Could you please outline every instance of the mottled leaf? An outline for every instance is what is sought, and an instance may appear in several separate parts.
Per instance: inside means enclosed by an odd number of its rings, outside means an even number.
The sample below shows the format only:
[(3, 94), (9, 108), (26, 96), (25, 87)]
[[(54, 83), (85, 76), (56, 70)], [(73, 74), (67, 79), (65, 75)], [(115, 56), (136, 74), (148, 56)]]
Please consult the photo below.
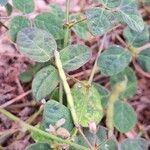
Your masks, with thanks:
[(33, 11), (35, 6), (33, 0), (12, 0), (13, 4), (14, 7), (22, 12), (26, 14), (31, 13)]
[(133, 30), (128, 27), (124, 30), (123, 35), (126, 40), (128, 43), (129, 44), (135, 47), (139, 47), (144, 45), (145, 44), (149, 41), (149, 34), (148, 27), (145, 23), (145, 27), (143, 31), (141, 32), (137, 32)]
[(12, 41), (15, 42), (17, 37), (18, 32), (24, 28), (26, 27), (30, 27), (31, 26), (30, 22), (31, 21), (26, 18), (22, 16), (16, 16), (14, 17), (13, 18), (10, 23), (9, 28), (9, 35)]
[(73, 97), (76, 111), (79, 123), (84, 127), (88, 127), (89, 123), (91, 122), (95, 122), (97, 125), (100, 122), (103, 116), (103, 110), (101, 104), (101, 98), (98, 92), (94, 86), (93, 86), (90, 88), (89, 89), (82, 85), (83, 84), (77, 83), (76, 83), (71, 90), (72, 92)]
[(71, 45), (67, 47), (60, 52), (60, 56), (63, 66), (63, 68), (67, 71), (71, 71), (75, 70), (79, 68), (89, 61), (90, 57), (91, 57), (91, 53), (89, 48), (87, 46), (83, 45)]
[(150, 49), (146, 49), (144, 50), (139, 54), (138, 61), (139, 64), (144, 71), (150, 73)]
[(26, 150), (52, 150), (50, 147), (50, 145), (46, 143), (34, 143), (36, 144), (32, 144), (27, 147)]
[(101, 101), (103, 108), (106, 108), (108, 101), (109, 95), (109, 91), (104, 87), (99, 84), (95, 83), (94, 84), (94, 85), (97, 90), (101, 96)]
[(93, 9), (88, 9), (86, 12), (87, 21), (88, 27), (90, 31), (93, 35), (98, 36), (98, 35), (100, 36), (104, 34), (105, 33), (110, 31), (112, 27), (112, 25), (110, 21), (108, 16), (108, 12), (106, 10), (98, 8), (91, 8)]
[(111, 76), (110, 80), (112, 88), (113, 87), (118, 83), (122, 81), (123, 81), (125, 76), (127, 77), (127, 82), (128, 80), (127, 84), (127, 87), (125, 91), (120, 94), (120, 99), (124, 99), (129, 98), (135, 95), (135, 94), (137, 90), (137, 79), (134, 71), (129, 67), (128, 66), (125, 70), (116, 75), (112, 76)]
[(123, 102), (118, 101), (118, 102), (115, 103), (114, 108), (113, 121), (114, 119), (114, 125), (117, 129), (118, 130), (123, 133), (125, 133), (131, 130), (135, 125), (137, 120), (136, 115), (136, 113), (135, 113), (133, 108), (128, 104)]
[(121, 150), (148, 150), (148, 143), (145, 139), (141, 138), (131, 139), (127, 138), (129, 139), (125, 139), (121, 144)]
[(61, 39), (65, 38), (64, 37), (63, 22), (63, 20), (59, 17), (55, 16), (55, 14), (46, 12), (45, 12), (43, 13), (42, 13), (37, 16), (36, 15), (35, 22), (35, 26), (39, 28), (47, 31), (53, 35), (56, 40)]
[(41, 100), (47, 96), (55, 89), (59, 82), (59, 76), (57, 70), (52, 66), (48, 66), (44, 68), (39, 71), (36, 75), (32, 83), (32, 91), (33, 95), (36, 99), (37, 100)]
[(49, 100), (44, 106), (44, 110), (43, 115), (42, 126), (43, 124), (44, 129), (49, 128), (50, 123), (51, 125), (55, 125), (57, 121), (63, 118), (64, 120), (65, 118), (65, 123), (62, 127), (66, 129), (70, 132), (71, 132), (73, 128), (73, 124), (70, 111), (67, 107), (63, 105), (58, 102), (53, 100)]
[(99, 58), (98, 62), (98, 66), (99, 66), (102, 73), (109, 76), (115, 75), (123, 71), (129, 64), (131, 60), (131, 55), (128, 51), (123, 48), (119, 46), (114, 45), (112, 46), (103, 52)]
[(36, 28), (25, 28), (20, 31), (19, 32), (17, 36), (17, 46), (20, 51), (25, 54), (30, 58), (35, 61), (40, 62), (45, 62), (49, 60), (53, 55), (54, 50), (58, 49), (57, 48), (56, 41), (55, 41), (53, 36), (49, 33), (43, 30)]

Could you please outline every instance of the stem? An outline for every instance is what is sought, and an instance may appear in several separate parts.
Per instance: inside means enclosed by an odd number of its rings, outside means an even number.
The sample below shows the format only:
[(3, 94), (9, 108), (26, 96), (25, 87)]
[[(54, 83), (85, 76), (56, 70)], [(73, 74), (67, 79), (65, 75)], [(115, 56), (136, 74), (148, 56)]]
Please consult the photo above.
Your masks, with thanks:
[(97, 67), (98, 59), (104, 46), (104, 43), (106, 38), (106, 34), (105, 34), (102, 40), (101, 45), (96, 58), (93, 68), (91, 72), (91, 74), (88, 82), (89, 84), (90, 86), (92, 82), (96, 71), (97, 69)]
[(0, 107), (0, 112), (6, 116), (10, 119), (17, 122), (23, 127), (30, 131), (36, 132), (39, 133), (39, 134), (44, 136), (48, 138), (56, 141), (62, 143), (72, 146), (75, 148), (82, 150), (89, 150), (89, 149), (83, 146), (73, 143), (68, 140), (65, 140), (56, 136), (41, 130), (33, 126), (28, 124), (21, 120), (17, 117), (12, 114), (4, 109)]
[(60, 80), (59, 87), (59, 101), (62, 105), (63, 103), (63, 86)]
[(125, 80), (117, 84), (114, 88), (109, 98), (107, 109), (106, 116), (106, 122), (108, 129), (108, 136), (109, 138), (113, 136), (114, 124), (113, 120), (114, 110), (114, 105), (117, 100), (118, 100), (120, 93), (122, 93), (127, 87), (127, 81), (128, 83), (127, 78), (125, 75)]
[(67, 25), (64, 39), (64, 48), (67, 46), (69, 37), (69, 14), (70, 4), (70, 0), (67, 0), (66, 5), (66, 23)]
[(75, 126), (79, 126), (78, 123), (78, 121), (76, 113), (73, 99), (69, 85), (68, 85), (64, 70), (63, 71), (62, 64), (60, 58), (59, 52), (57, 51), (55, 51), (54, 54), (57, 68), (58, 68), (60, 78), (61, 78), (62, 83), (64, 87), (64, 89), (66, 93), (67, 99), (70, 109), (72, 116)]

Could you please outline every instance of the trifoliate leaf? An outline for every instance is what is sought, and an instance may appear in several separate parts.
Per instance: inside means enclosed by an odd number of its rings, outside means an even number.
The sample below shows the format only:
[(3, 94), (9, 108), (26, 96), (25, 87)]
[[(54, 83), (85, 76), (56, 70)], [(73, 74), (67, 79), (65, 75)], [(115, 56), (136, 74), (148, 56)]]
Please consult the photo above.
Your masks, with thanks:
[(118, 102), (115, 103), (114, 108), (113, 121), (114, 119), (114, 125), (117, 129), (118, 130), (123, 133), (125, 133), (131, 130), (135, 125), (137, 120), (136, 113), (135, 113), (133, 108), (128, 104), (123, 102), (118, 101)]
[(15, 42), (17, 37), (18, 32), (24, 28), (26, 27), (30, 27), (31, 26), (30, 21), (26, 18), (22, 16), (15, 16), (11, 21), (9, 27), (10, 25), (9, 30), (9, 34), (12, 41)]
[(139, 54), (138, 61), (139, 64), (144, 71), (150, 73), (150, 49), (146, 49), (144, 50)]
[(131, 139), (127, 138), (129, 139), (125, 139), (121, 144), (121, 150), (148, 150), (148, 143), (145, 139), (141, 138)]
[(43, 119), (42, 124), (45, 129), (50, 127), (49, 126), (49, 125), (53, 125), (53, 126), (59, 121), (57, 120), (64, 119), (65, 119), (65, 122), (63, 126), (61, 126), (69, 131), (69, 132), (72, 131), (73, 127), (73, 124), (70, 111), (67, 107), (63, 105), (58, 102), (53, 100), (49, 100), (44, 106)]
[(0, 0), (0, 6), (6, 6), (8, 2), (8, 0)]
[(124, 99), (129, 98), (135, 95), (137, 88), (137, 79), (134, 71), (129, 67), (128, 66), (125, 70), (116, 75), (112, 76), (111, 76), (110, 80), (112, 88), (113, 87), (118, 83), (122, 81), (123, 81), (125, 76), (127, 77), (127, 87), (125, 91), (121, 93), (120, 98), (120, 99)]
[(57, 50), (57, 46), (53, 36), (49, 33), (43, 30), (36, 28), (25, 28), (20, 31), (19, 32), (17, 36), (17, 46), (20, 51), (25, 54), (30, 58), (35, 61), (40, 62), (45, 62), (49, 60), (53, 55), (54, 50)]
[(26, 14), (30, 13), (34, 10), (35, 6), (34, 2), (32, 1), (34, 0), (12, 0), (13, 4), (14, 7), (22, 12)]
[(141, 32), (137, 32), (133, 30), (128, 27), (124, 30), (123, 35), (126, 40), (128, 43), (129, 44), (132, 46), (137, 47), (143, 46), (145, 44), (149, 41), (149, 35), (148, 26), (145, 24), (144, 30)]
[(67, 47), (60, 52), (60, 57), (62, 62), (63, 68), (67, 71), (71, 71), (75, 70), (79, 68), (89, 61), (90, 57), (91, 57), (91, 53), (89, 48), (87, 46), (83, 45), (71, 45)]
[(97, 90), (101, 96), (101, 102), (104, 109), (107, 105), (109, 96), (109, 91), (104, 87), (99, 84), (95, 83), (94, 84), (94, 85)]
[(98, 92), (94, 86), (93, 86), (90, 88), (89, 89), (80, 83), (76, 83), (71, 90), (72, 92), (73, 97), (75, 106), (75, 108), (77, 115), (79, 123), (84, 127), (88, 127), (89, 123), (94, 122), (97, 124), (100, 122), (103, 116), (103, 110), (101, 104), (101, 98)]
[(105, 10), (98, 8), (93, 8), (86, 11), (87, 22), (89, 30), (93, 35), (98, 36), (98, 35), (100, 36), (104, 34), (105, 33), (110, 31), (112, 27), (112, 25), (110, 21), (108, 16), (108, 12)]
[(36, 15), (35, 22), (35, 26), (39, 28), (47, 31), (53, 35), (56, 40), (61, 39), (65, 38), (64, 37), (63, 22), (63, 21), (59, 16), (58, 18), (55, 14), (46, 12), (47, 13), (42, 13), (37, 16)]
[(128, 51), (123, 48), (119, 46), (114, 45), (112, 46), (103, 52), (99, 58), (98, 62), (98, 66), (99, 66), (102, 73), (109, 76), (115, 75), (123, 71), (129, 64), (131, 60), (131, 55)]
[(36, 75), (32, 83), (32, 90), (33, 96), (34, 96), (36, 100), (41, 100), (50, 94), (57, 86), (59, 82), (59, 76), (57, 70), (52, 66), (48, 66), (44, 68), (39, 71)]
[[(76, 24), (72, 27), (72, 29), (76, 34), (78, 37), (84, 40), (88, 40), (92, 38), (92, 36), (88, 29), (87, 25), (87, 21), (85, 20), (86, 21), (82, 21)], [(76, 21), (76, 22), (81, 20), (84, 18), (79, 15), (81, 14), (74, 14), (71, 18), (75, 21)]]
[(46, 143), (34, 143), (36, 144), (32, 144), (27, 147), (26, 150), (52, 150), (50, 147), (50, 145)]

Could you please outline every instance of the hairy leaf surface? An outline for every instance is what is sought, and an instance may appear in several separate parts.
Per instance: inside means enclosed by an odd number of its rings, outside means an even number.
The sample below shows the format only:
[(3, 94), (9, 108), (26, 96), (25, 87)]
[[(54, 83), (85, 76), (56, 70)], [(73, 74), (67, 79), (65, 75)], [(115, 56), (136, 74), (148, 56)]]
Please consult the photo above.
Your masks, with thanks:
[(110, 21), (108, 16), (108, 12), (106, 10), (98, 8), (94, 8), (87, 10), (86, 13), (88, 27), (90, 31), (94, 36), (98, 36), (98, 35), (100, 36), (107, 32), (111, 30), (112, 26), (111, 22)]
[(49, 147), (51, 146), (47, 143), (34, 143), (36, 144), (32, 144), (27, 147), (26, 150), (53, 150)]
[(30, 22), (31, 21), (26, 18), (27, 17), (19, 16), (15, 16), (17, 17), (13, 17), (13, 19), (11, 21), (9, 27), (10, 25), (9, 30), (9, 35), (12, 41), (15, 42), (17, 37), (18, 32), (24, 28), (26, 27), (30, 27), (31, 26)]
[(146, 49), (144, 50), (140, 53), (138, 58), (138, 62), (141, 67), (145, 72), (149, 72), (150, 74), (150, 49)]
[(118, 102), (115, 103), (114, 108), (114, 116), (113, 114), (114, 125), (120, 132), (125, 133), (131, 130), (135, 125), (137, 120), (136, 115), (136, 113), (135, 113), (133, 108), (128, 104), (123, 102), (118, 101)]
[(76, 44), (78, 45), (71, 45), (67, 47), (60, 52), (60, 56), (63, 66), (63, 68), (67, 71), (71, 71), (75, 70), (79, 68), (89, 61), (90, 57), (91, 57), (91, 53), (89, 48), (87, 46), (83, 45)]
[(98, 62), (98, 66), (99, 66), (102, 73), (109, 76), (115, 75), (119, 73), (125, 69), (129, 64), (131, 60), (131, 55), (128, 51), (123, 48), (119, 46), (114, 45), (112, 46), (103, 52), (99, 58)]
[(59, 76), (57, 71), (53, 66), (50, 66), (46, 67), (40, 70), (36, 75), (32, 83), (32, 91), (33, 95), (36, 99), (37, 100), (41, 100), (47, 96), (55, 89), (59, 82)]
[(31, 28), (27, 27), (29, 28), (25, 28), (20, 31), (19, 32), (17, 36), (17, 46), (20, 51), (25, 54), (30, 58), (35, 61), (40, 62), (45, 62), (49, 60), (53, 55), (54, 50), (58, 49), (57, 48), (56, 41), (55, 41), (53, 36), (49, 33), (43, 30), (36, 28)]
[(35, 22), (36, 27), (40, 28), (41, 29), (45, 30), (52, 34), (56, 40), (61, 39), (65, 38), (64, 37), (63, 22), (63, 20), (59, 17), (52, 13), (51, 13), (46, 12), (42, 13), (37, 16), (36, 15)]
[(13, 4), (14, 7), (22, 12), (26, 14), (30, 13), (34, 10), (35, 6), (33, 0), (12, 0)]
[(129, 139), (125, 139), (121, 144), (121, 150), (148, 150), (148, 143), (145, 139), (141, 138), (131, 139), (127, 138)]
[(43, 118), (42, 124), (45, 129), (46, 129), (47, 127), (48, 129), (50, 124), (54, 126), (58, 120), (63, 119), (61, 118), (65, 119), (65, 123), (62, 127), (66, 129), (70, 132), (71, 132), (73, 128), (73, 124), (70, 111), (67, 107), (63, 105), (58, 102), (53, 100), (49, 100), (45, 105), (44, 107)]

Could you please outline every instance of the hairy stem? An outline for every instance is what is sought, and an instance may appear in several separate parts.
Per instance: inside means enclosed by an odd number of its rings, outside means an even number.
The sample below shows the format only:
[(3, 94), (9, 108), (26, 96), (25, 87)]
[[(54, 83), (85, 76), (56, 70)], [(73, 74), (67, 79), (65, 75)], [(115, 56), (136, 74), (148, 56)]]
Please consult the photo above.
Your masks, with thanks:
[(30, 131), (37, 132), (39, 134), (51, 139), (56, 141), (62, 143), (72, 146), (75, 148), (82, 150), (89, 150), (89, 149), (83, 146), (73, 143), (68, 140), (65, 140), (54, 135), (41, 130), (29, 124), (28, 124), (21, 120), (17, 117), (6, 110), (0, 107), (0, 113), (4, 114), (6, 116), (10, 119), (17, 122), (24, 128)]
[(107, 109), (106, 116), (106, 122), (108, 129), (108, 136), (109, 138), (112, 137), (114, 128), (113, 116), (114, 114), (114, 106), (115, 102), (119, 99), (119, 95), (124, 91), (125, 91), (125, 90), (127, 86), (127, 82), (128, 82), (126, 77), (125, 76), (125, 80), (117, 84), (114, 88), (109, 98)]
[(55, 57), (56, 65), (58, 69), (60, 78), (61, 78), (62, 83), (64, 87), (64, 89), (66, 93), (67, 99), (70, 109), (74, 123), (76, 126), (80, 126), (78, 124), (78, 121), (76, 113), (73, 99), (70, 88), (68, 84), (67, 79), (65, 75), (65, 73), (62, 67), (62, 62), (61, 64), (60, 56), (58, 51), (55, 51), (54, 53)]

